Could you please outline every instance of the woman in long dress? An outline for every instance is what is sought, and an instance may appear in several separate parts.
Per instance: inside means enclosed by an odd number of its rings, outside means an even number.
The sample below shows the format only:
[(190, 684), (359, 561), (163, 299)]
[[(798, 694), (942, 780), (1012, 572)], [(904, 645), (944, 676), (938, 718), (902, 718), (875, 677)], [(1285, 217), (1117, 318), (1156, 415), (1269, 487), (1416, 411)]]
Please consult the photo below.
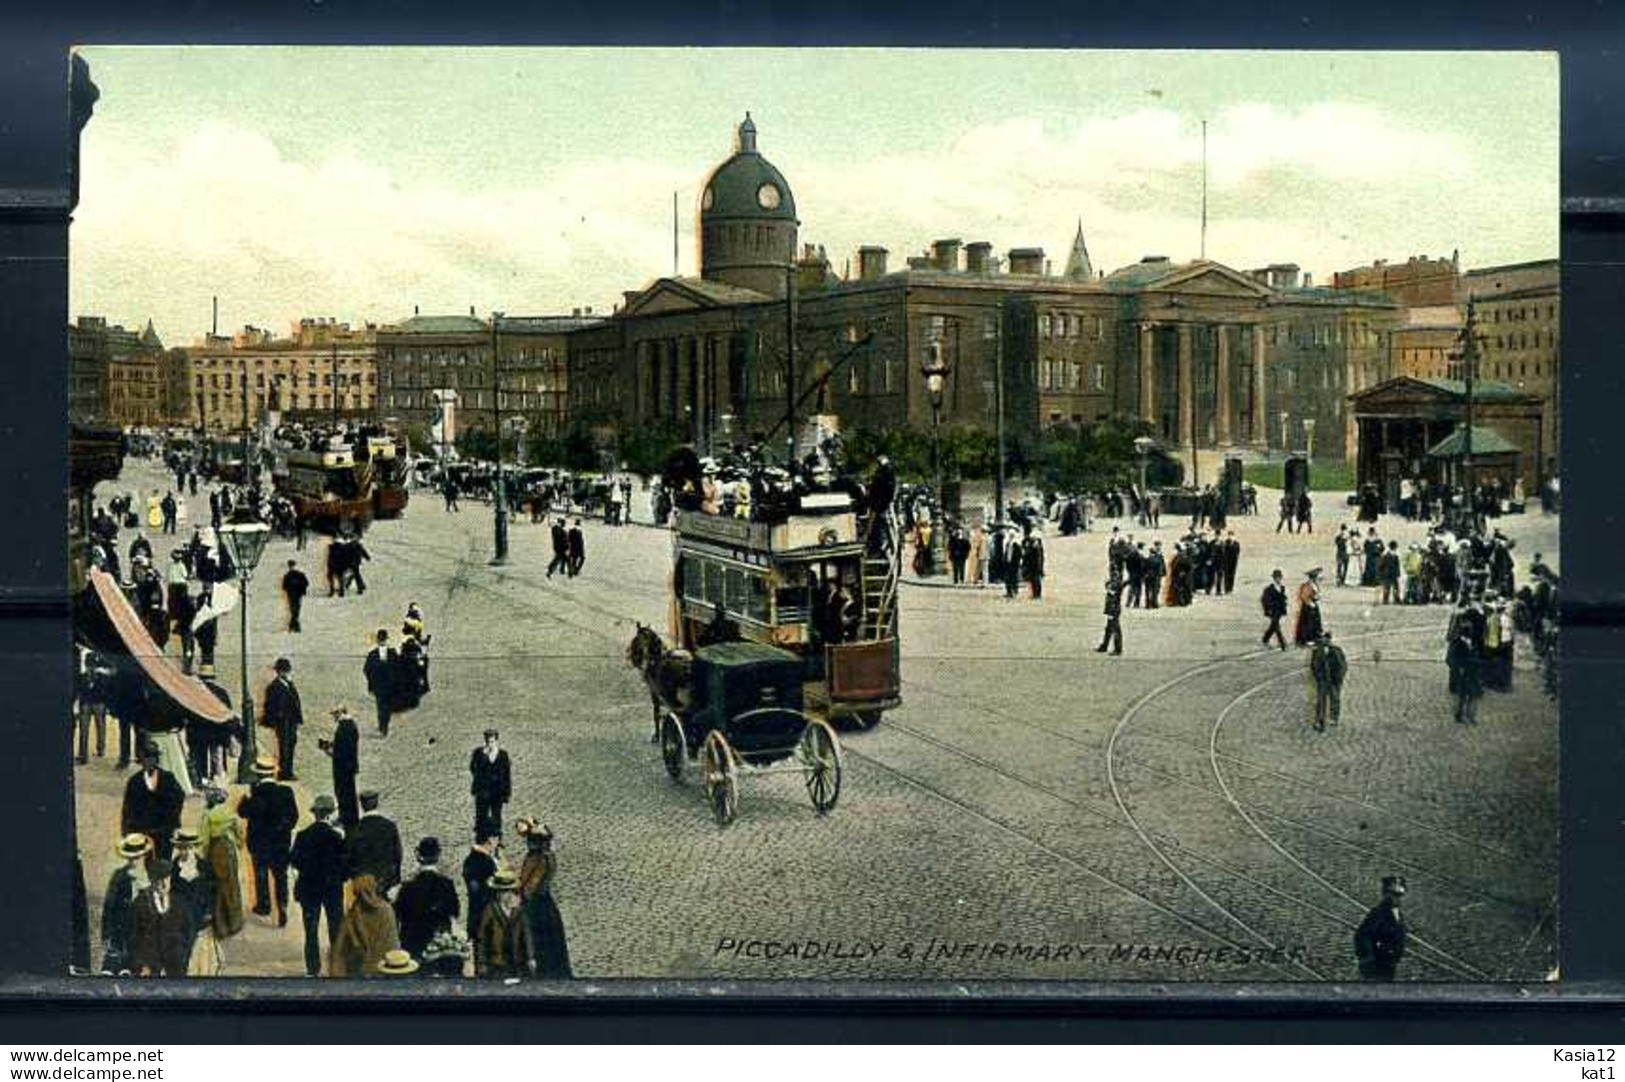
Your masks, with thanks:
[(515, 826), (525, 839), (527, 848), (519, 873), (519, 890), (523, 911), (529, 927), (534, 954), (536, 976), (543, 978), (564, 979), (572, 977), (565, 931), (561, 914), (551, 894), (551, 885), (557, 869), (557, 858), (552, 849), (553, 836), (548, 828), (532, 819), (522, 818)]
[(388, 952), (399, 948), (398, 928), (392, 905), (378, 890), (376, 877), (369, 875), (358, 875), (351, 881), (354, 899), (344, 916), (330, 950), (328, 975), (332, 977), (366, 977), (375, 974), (378, 964)]
[(223, 970), (224, 956), (221, 944), (241, 932), (245, 921), (239, 872), (242, 842), (238, 817), (226, 803), (227, 794), (224, 789), (212, 788), (207, 792), (198, 830), (198, 850), (208, 871), (213, 896), (207, 919), (200, 928), (201, 947), (194, 951), (194, 967), (206, 971), (192, 975), (217, 975)]
[(1318, 580), (1322, 569), (1316, 568), (1308, 572), (1297, 593), (1298, 609), (1294, 630), (1294, 643), (1299, 646), (1311, 646), (1319, 639), (1322, 629), (1322, 623), (1318, 605), (1319, 601), (1319, 591)]

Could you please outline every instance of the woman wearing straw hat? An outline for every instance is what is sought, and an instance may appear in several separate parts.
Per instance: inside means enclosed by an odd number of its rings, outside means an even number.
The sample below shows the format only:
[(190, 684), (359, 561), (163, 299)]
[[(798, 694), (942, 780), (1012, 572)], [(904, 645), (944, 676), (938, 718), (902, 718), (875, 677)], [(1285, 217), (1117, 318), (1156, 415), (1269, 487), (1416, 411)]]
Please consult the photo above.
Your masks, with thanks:
[(518, 875), (520, 896), (533, 947), (537, 974), (543, 978), (564, 979), (572, 977), (564, 925), (560, 912), (551, 894), (551, 885), (557, 869), (557, 857), (553, 850), (553, 835), (549, 828), (530, 817), (523, 817), (516, 824), (516, 830), (525, 838), (526, 852)]
[(500, 869), (489, 881), (492, 901), (485, 907), (476, 939), (475, 950), (476, 975), (482, 978), (495, 979), (523, 978), (535, 975), (535, 966), (528, 922), (519, 907), (518, 878), (509, 869)]
[(359, 875), (351, 881), (354, 899), (343, 919), (337, 936), (331, 945), (328, 962), (328, 975), (332, 977), (358, 977), (373, 974), (387, 953), (400, 949), (392, 905), (378, 892), (377, 881), (372, 875)]
[(245, 921), (241, 883), (239, 873), (242, 844), (239, 821), (235, 813), (227, 804), (227, 791), (214, 786), (206, 791), (205, 804), (197, 832), (198, 849), (209, 870), (212, 887), (211, 909), (204, 933), (214, 944), (217, 966), (223, 959), (218, 945), (240, 933)]
[(130, 936), (135, 898), (147, 887), (149, 880), (146, 863), (152, 848), (152, 841), (146, 834), (130, 833), (123, 838), (116, 852), (125, 861), (110, 877), (101, 912), (102, 972), (114, 975), (130, 969)]

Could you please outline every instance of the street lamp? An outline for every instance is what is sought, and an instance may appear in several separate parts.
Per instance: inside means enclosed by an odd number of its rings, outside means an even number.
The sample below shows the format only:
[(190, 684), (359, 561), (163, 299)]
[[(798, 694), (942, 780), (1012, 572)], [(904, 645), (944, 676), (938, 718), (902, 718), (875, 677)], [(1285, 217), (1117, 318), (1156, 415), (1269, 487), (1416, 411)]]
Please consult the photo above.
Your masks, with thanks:
[(496, 457), (494, 515), (494, 553), (491, 565), (498, 566), (506, 564), (508, 555), (508, 514), (505, 479), (503, 473), (503, 447), (501, 423), (501, 368), (498, 333), (502, 313), (493, 311), (491, 321), (493, 430), (496, 440)]
[(928, 344), (927, 358), (921, 367), (921, 373), (925, 378), (932, 409), (932, 468), (934, 476), (932, 551), (934, 557), (942, 551), (943, 487), (943, 475), (940, 452), (940, 415), (948, 368), (943, 360), (941, 342), (933, 341)]
[(1317, 421), (1313, 418), (1306, 418), (1302, 421), (1305, 434), (1306, 452), (1306, 459), (1312, 461), (1313, 457), (1315, 427)]
[(240, 626), (242, 664), (240, 712), (244, 729), (243, 747), (238, 766), (237, 781), (241, 784), (250, 784), (255, 777), (253, 768), (257, 754), (253, 713), (253, 702), (249, 681), (248, 618), (249, 585), (270, 535), (270, 526), (258, 521), (239, 521), (221, 526), (217, 532), (222, 548), (231, 560), (241, 585)]
[(1139, 487), (1140, 507), (1139, 520), (1141, 525), (1149, 525), (1148, 509), (1149, 497), (1147, 479), (1148, 461), (1155, 442), (1152, 438), (1145, 436), (1134, 438), (1133, 445), (1138, 458), (1139, 472)]

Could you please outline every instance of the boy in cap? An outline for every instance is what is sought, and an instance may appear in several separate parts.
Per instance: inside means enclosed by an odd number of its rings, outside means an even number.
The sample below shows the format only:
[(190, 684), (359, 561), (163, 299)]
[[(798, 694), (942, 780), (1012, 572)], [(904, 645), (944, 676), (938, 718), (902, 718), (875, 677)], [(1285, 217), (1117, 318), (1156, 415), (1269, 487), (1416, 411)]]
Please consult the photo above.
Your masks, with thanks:
[(1395, 979), (1397, 966), (1403, 955), (1408, 932), (1399, 904), (1406, 891), (1405, 879), (1400, 876), (1388, 876), (1381, 879), (1382, 900), (1369, 911), (1355, 933), (1354, 946), (1362, 980), (1391, 981)]

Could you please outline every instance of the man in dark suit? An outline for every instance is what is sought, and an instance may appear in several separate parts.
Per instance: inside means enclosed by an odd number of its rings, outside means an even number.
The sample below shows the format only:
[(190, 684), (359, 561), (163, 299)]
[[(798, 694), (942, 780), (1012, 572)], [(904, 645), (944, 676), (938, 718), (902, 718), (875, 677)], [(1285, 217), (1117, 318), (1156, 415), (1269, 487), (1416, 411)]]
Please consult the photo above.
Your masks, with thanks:
[(360, 816), (356, 781), (359, 771), (359, 732), (357, 724), (347, 707), (341, 705), (332, 712), (335, 723), (335, 733), (331, 742), (322, 742), (322, 747), (332, 758), (332, 773), (338, 814), (345, 831), (353, 828)]
[(102, 973), (116, 974), (131, 970), (130, 937), (134, 901), (149, 882), (146, 861), (152, 850), (152, 840), (144, 834), (134, 833), (125, 837), (117, 852), (125, 863), (112, 873), (105, 891), (101, 913)]
[(129, 779), (125, 788), (121, 813), (121, 835), (143, 834), (151, 838), (156, 856), (167, 859), (171, 852), (173, 834), (180, 824), (185, 798), (185, 792), (171, 773), (159, 768), (157, 749), (144, 741), (137, 755), (142, 769)]
[(1223, 579), (1223, 593), (1228, 594), (1233, 593), (1238, 570), (1241, 546), (1239, 541), (1235, 538), (1233, 531), (1228, 531), (1223, 544), (1223, 559), (1222, 563)]
[(262, 757), (253, 766), (257, 780), (238, 805), (238, 815), (246, 824), (246, 844), (253, 866), (255, 891), (253, 913), (263, 916), (271, 915), (271, 893), (274, 888), (279, 928), (287, 923), (288, 884), (287, 879), (293, 830), (300, 816), (291, 787), (276, 781), (277, 767), (270, 759)]
[(298, 690), (291, 680), (292, 664), (285, 656), (274, 662), (275, 677), (267, 687), (264, 696), (264, 725), (274, 730), (278, 745), (278, 770), (282, 781), (297, 780), (294, 770), (295, 750), (299, 728), (303, 724), (302, 707)]
[(385, 894), (401, 882), (402, 848), (398, 829), (393, 822), (378, 812), (380, 797), (376, 790), (360, 793), (362, 816), (347, 837), (347, 852), (348, 870), (351, 877), (366, 875), (374, 877), (380, 894)]
[(584, 537), (581, 527), (581, 520), (577, 517), (573, 522), (567, 534), (567, 564), (569, 577), (576, 577), (580, 572), (585, 562)]
[(472, 752), (470, 761), (471, 789), (475, 805), (474, 837), (483, 837), (488, 834), (500, 837), (502, 830), (502, 808), (511, 798), (511, 763), (507, 751), (498, 747), (499, 733), (493, 727), (483, 733), (484, 743)]
[(300, 621), (303, 600), (309, 589), (309, 578), (298, 568), (295, 560), (289, 559), (287, 563), (287, 570), (282, 578), (281, 587), (288, 605), (288, 632), (302, 632)]
[(461, 911), (458, 897), (452, 881), (440, 871), (441, 845), (435, 837), (425, 837), (419, 843), (416, 850), (418, 869), (414, 876), (403, 883), (394, 902), (401, 948), (420, 960), (425, 947), (436, 934), (450, 930)]
[(138, 976), (169, 977), (186, 977), (197, 929), (193, 911), (174, 896), (171, 887), (172, 863), (161, 859), (152, 863), (150, 885), (136, 897), (131, 911), (130, 952), (130, 970)]
[(568, 565), (568, 538), (564, 519), (559, 518), (550, 526), (552, 558), (546, 570), (546, 577), (551, 578), (555, 571), (567, 571)]
[(290, 861), (297, 876), (293, 888), (294, 898), (301, 907), (304, 932), (304, 954), (307, 976), (320, 976), (323, 971), (318, 931), (322, 915), (326, 914), (329, 947), (338, 933), (343, 911), (343, 889), (347, 868), (346, 845), (344, 837), (329, 821), (336, 808), (335, 800), (324, 794), (316, 797), (311, 807), (315, 822), (303, 829), (294, 840)]
[(375, 645), (364, 660), (363, 671), (369, 693), (375, 702), (378, 731), (380, 735), (387, 736), (393, 709), (395, 694), (396, 652), (389, 646), (389, 631), (381, 628), (375, 634)]
[(1105, 599), (1103, 609), (1106, 620), (1101, 644), (1097, 648), (1097, 652), (1107, 653), (1109, 644), (1111, 654), (1119, 656), (1122, 652), (1122, 636), (1120, 627), (1121, 603), (1124, 582), (1113, 569), (1105, 585)]
[(1272, 572), (1272, 580), (1265, 588), (1261, 597), (1261, 604), (1264, 614), (1269, 622), (1260, 642), (1267, 646), (1272, 636), (1283, 650), (1287, 649), (1280, 623), (1288, 612), (1288, 596), (1283, 580), (1283, 573), (1277, 569)]

